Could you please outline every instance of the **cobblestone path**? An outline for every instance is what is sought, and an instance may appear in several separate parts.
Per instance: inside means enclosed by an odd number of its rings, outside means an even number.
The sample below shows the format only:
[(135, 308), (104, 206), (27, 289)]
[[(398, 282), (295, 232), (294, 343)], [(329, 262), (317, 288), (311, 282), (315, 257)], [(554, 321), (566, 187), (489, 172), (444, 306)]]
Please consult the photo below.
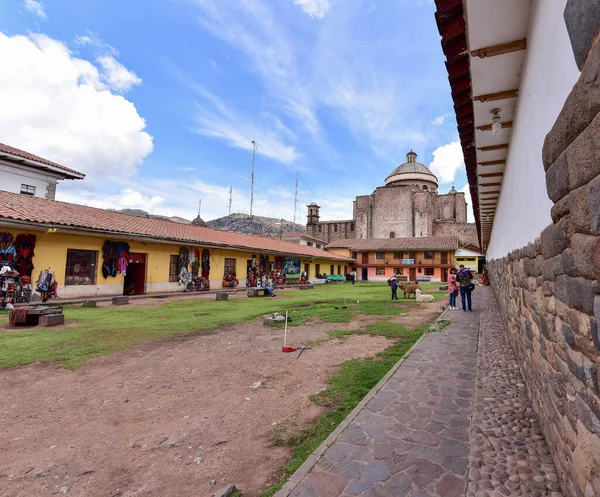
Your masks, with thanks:
[(556, 472), (526, 391), (490, 288), (477, 288), (473, 295), (473, 312), (447, 311), (443, 318), (452, 321), (443, 331), (430, 333), (419, 343), (406, 360), (384, 383), (378, 391), (364, 402), (290, 479), (276, 497), (345, 497), (357, 495), (368, 497), (496, 497), (504, 496), (562, 497)]
[(476, 383), (470, 441), (470, 449), (467, 497), (526, 496), (539, 497), (543, 496), (562, 497), (556, 470), (541, 432), (538, 419), (533, 410), (507, 335), (507, 331), (502, 324), (492, 292), (486, 287), (483, 296)]

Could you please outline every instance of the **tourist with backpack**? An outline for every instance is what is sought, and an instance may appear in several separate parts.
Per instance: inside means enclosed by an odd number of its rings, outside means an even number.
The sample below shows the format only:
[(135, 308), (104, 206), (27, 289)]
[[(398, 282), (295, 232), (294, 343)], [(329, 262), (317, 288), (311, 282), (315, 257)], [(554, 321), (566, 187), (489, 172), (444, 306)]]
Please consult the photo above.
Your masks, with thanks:
[(474, 288), (474, 284), (472, 282), (473, 276), (470, 270), (464, 267), (464, 265), (460, 265), (458, 273), (456, 279), (459, 285), (462, 305), (462, 310), (466, 313), (468, 307), (468, 311), (472, 311), (472, 304), (471, 293)]

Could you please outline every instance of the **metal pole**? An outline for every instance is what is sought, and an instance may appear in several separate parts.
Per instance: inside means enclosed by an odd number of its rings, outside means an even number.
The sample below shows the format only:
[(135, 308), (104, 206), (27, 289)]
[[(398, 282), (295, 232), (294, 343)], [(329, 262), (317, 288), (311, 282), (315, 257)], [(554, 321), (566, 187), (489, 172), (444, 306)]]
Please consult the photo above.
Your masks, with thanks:
[(250, 212), (250, 217), (252, 220), (253, 216), (253, 207), (254, 189), (255, 167), (256, 144), (256, 140), (252, 140), (253, 148), (252, 168), (251, 179), (251, 191)]
[(299, 175), (299, 171), (297, 171), (296, 176), (295, 194), (294, 203), (294, 214), (293, 219), (294, 225), (296, 224), (297, 204), (298, 195)]
[(231, 216), (232, 198), (232, 186), (230, 186), (229, 199), (229, 214), (227, 215)]

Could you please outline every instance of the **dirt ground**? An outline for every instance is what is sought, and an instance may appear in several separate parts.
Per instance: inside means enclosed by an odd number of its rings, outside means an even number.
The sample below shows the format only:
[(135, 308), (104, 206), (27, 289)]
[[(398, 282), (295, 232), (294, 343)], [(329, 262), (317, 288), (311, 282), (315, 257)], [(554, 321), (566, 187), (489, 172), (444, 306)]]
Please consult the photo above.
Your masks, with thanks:
[[(281, 353), (282, 330), (263, 326), (261, 319), (244, 325), (229, 326), (184, 337), (143, 343), (130, 350), (90, 360), (75, 372), (44, 365), (0, 370), (0, 495), (29, 497), (38, 495), (109, 496), (209, 496), (228, 483), (235, 483), (249, 497), (255, 496), (277, 480), (277, 471), (290, 457), (289, 448), (273, 446), (274, 437), (305, 427), (321, 414), (321, 408), (309, 401), (309, 396), (323, 389), (338, 364), (348, 359), (369, 356), (386, 348), (390, 343), (386, 338), (357, 335), (321, 342), (301, 355)], [(312, 323), (290, 329), (289, 344), (295, 346), (328, 338), (328, 329), (355, 329), (378, 319), (371, 316), (360, 316), (350, 323)], [(394, 318), (411, 328), (433, 319), (439, 314), (439, 302), (411, 309), (409, 315)], [(248, 388), (260, 381), (262, 385), (254, 391)]]

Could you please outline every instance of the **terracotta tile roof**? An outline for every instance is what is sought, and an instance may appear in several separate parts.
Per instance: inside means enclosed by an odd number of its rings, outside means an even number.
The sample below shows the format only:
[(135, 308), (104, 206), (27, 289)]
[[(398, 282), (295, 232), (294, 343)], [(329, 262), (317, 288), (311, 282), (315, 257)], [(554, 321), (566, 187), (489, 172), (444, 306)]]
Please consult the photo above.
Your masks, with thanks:
[(225, 247), (307, 257), (311, 258), (316, 257), (349, 262), (351, 259), (314, 248), (294, 243), (229, 232), (157, 219), (140, 217), (103, 209), (49, 200), (42, 198), (0, 191), (0, 221), (17, 221), (31, 225), (38, 225), (76, 228), (106, 233), (107, 236), (120, 235), (138, 236), (171, 241), (175, 243)]
[(51, 168), (43, 167), (45, 166), (51, 166), (52, 169), (59, 169), (56, 172), (63, 174), (65, 178), (72, 179), (83, 179), (85, 175), (79, 172), (30, 153), (24, 151), (8, 145), (0, 143), (0, 159), (4, 159), (9, 161), (14, 162), (14, 158), (8, 157), (7, 154), (38, 163), (37, 165), (31, 164), (27, 164), (31, 167), (48, 170)]
[(338, 240), (329, 244), (326, 248), (347, 248), (354, 251), (403, 250), (453, 250), (459, 248), (458, 237), (416, 237), (414, 238), (387, 238), (365, 239), (350, 239)]
[(318, 243), (326, 244), (326, 241), (315, 237), (304, 232), (285, 232), (281, 234), (277, 233), (271, 233), (260, 235), (261, 236), (265, 236), (270, 237), (276, 239), (289, 239), (304, 238), (310, 241), (315, 241)]

